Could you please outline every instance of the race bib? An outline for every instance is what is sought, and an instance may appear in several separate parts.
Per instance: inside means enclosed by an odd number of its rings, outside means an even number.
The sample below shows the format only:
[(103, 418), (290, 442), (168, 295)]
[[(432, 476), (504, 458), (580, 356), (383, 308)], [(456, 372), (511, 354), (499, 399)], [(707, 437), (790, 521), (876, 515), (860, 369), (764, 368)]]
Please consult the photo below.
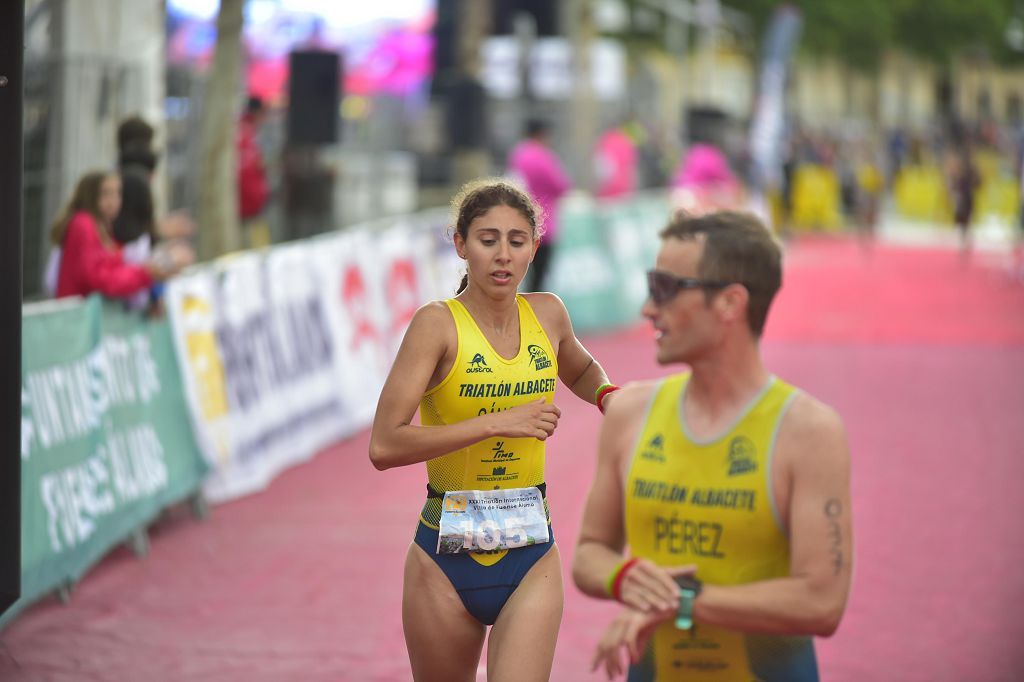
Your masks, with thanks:
[(550, 539), (542, 495), (537, 487), (490, 490), (448, 491), (443, 498), (437, 554), (453, 554), (482, 550), (487, 551), (511, 549), (530, 545), (547, 543)]

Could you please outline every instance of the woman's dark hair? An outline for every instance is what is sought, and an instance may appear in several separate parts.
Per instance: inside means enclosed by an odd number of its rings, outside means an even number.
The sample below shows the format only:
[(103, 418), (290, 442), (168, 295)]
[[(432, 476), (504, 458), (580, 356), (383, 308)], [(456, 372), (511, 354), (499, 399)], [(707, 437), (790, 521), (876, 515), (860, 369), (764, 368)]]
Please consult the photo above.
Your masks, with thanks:
[(144, 234), (149, 234), (152, 239), (155, 235), (154, 204), (147, 169), (139, 166), (130, 166), (121, 169), (122, 191), (122, 202), (120, 212), (113, 222), (112, 231), (115, 240), (121, 244), (126, 244), (134, 241)]
[(118, 166), (122, 169), (133, 167), (140, 168), (151, 174), (155, 170), (158, 163), (158, 155), (148, 147), (135, 144), (130, 144), (120, 150), (118, 158)]
[(91, 171), (80, 178), (70, 199), (51, 226), (50, 234), (51, 242), (58, 247), (62, 245), (70, 219), (75, 213), (83, 211), (88, 212), (99, 224), (103, 221), (99, 211), (99, 199), (103, 182), (113, 174), (105, 171)]
[[(466, 183), (451, 202), (454, 232), (458, 233), (463, 240), (467, 239), (469, 226), (474, 220), (496, 206), (507, 206), (520, 212), (531, 225), (534, 238), (538, 239), (542, 235), (543, 213), (541, 208), (525, 190), (510, 182), (499, 178), (486, 178)], [(461, 293), (468, 286), (468, 274), (463, 277), (456, 294)]]

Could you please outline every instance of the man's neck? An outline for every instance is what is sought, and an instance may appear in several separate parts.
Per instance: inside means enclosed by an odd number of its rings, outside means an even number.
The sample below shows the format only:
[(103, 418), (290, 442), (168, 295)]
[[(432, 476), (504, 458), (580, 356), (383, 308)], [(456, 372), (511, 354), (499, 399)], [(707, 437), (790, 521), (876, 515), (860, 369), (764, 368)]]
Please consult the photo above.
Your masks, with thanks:
[(761, 360), (758, 345), (754, 342), (735, 348), (728, 348), (695, 361), (692, 365), (692, 373), (686, 391), (686, 399), (683, 407), (689, 428), (706, 436), (708, 431), (717, 432), (721, 427), (730, 423), (768, 384), (769, 375)]

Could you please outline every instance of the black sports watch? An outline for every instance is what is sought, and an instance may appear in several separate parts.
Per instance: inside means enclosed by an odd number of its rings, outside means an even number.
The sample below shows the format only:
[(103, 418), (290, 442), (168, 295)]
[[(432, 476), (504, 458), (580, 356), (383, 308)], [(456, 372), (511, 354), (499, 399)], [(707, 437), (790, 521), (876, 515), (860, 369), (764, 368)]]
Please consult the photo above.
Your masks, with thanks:
[(681, 591), (675, 623), (676, 629), (689, 630), (693, 627), (693, 610), (695, 599), (702, 592), (703, 583), (693, 575), (685, 575), (674, 578)]

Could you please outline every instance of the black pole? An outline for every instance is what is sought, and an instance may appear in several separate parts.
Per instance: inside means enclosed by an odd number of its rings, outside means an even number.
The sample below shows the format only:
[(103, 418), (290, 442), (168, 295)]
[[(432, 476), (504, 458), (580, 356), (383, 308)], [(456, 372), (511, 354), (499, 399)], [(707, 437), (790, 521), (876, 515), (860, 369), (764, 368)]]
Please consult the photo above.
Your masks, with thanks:
[(7, 0), (0, 3), (0, 330), (0, 413), (2, 420), (0, 447), (0, 615), (20, 597), (21, 549), (21, 445), (20, 441), (21, 389), (22, 221), (22, 167), (24, 0)]

